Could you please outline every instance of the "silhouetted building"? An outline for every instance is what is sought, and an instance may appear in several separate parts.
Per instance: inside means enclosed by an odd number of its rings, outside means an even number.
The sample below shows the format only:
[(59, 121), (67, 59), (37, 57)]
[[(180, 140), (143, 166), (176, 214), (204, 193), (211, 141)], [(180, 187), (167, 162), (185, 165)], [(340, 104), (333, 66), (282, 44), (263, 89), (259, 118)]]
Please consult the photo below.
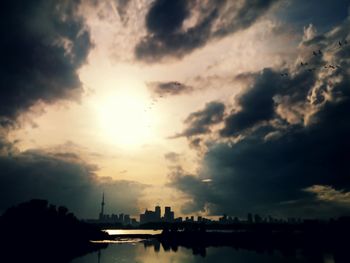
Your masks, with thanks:
[(138, 224), (136, 220), (131, 218), (130, 215), (121, 213), (118, 215), (117, 213), (109, 215), (110, 214), (105, 214), (104, 208), (105, 204), (105, 196), (103, 192), (102, 196), (101, 209), (98, 219), (87, 220), (87, 222), (91, 223), (100, 224), (119, 224), (128, 225), (132, 224), (136, 226)]
[(137, 220), (135, 218), (131, 218), (131, 225), (133, 226), (137, 226), (138, 224)]
[(140, 222), (141, 224), (153, 222), (159, 222), (160, 220), (157, 215), (157, 212), (151, 211), (150, 211), (146, 209), (144, 214), (140, 214)]
[(130, 225), (131, 222), (130, 215), (126, 215), (128, 214), (124, 215), (124, 217), (123, 224), (126, 225)]
[(157, 221), (161, 221), (161, 207), (160, 206), (156, 206), (155, 209), (155, 216)]
[(183, 222), (183, 218), (181, 217), (179, 217), (175, 219), (174, 222), (181, 223)]
[(171, 207), (165, 207), (164, 220), (166, 222), (173, 222), (174, 220), (174, 213), (175, 212), (171, 211)]
[(247, 217), (247, 222), (249, 223), (253, 223), (253, 217), (251, 213), (249, 213)]
[(262, 219), (260, 215), (256, 214), (255, 214), (254, 218), (254, 222), (257, 223), (261, 223), (262, 221)]
[(219, 218), (219, 223), (223, 224), (227, 224), (228, 223), (227, 216), (225, 213), (223, 216)]
[(120, 212), (118, 222), (123, 223), (124, 219), (124, 215), (125, 214), (121, 213)]
[(162, 222), (160, 221), (169, 222), (174, 222), (174, 213), (175, 212), (171, 211), (171, 207), (165, 207), (164, 217), (162, 219), (161, 214), (161, 208), (160, 206), (156, 206), (155, 209), (155, 211), (151, 211), (147, 209), (145, 211), (143, 214), (140, 214), (140, 222), (141, 224), (153, 222)]
[(104, 207), (105, 203), (104, 198), (104, 194), (103, 192), (101, 206), (101, 210), (99, 215), (99, 219), (102, 220), (104, 220)]

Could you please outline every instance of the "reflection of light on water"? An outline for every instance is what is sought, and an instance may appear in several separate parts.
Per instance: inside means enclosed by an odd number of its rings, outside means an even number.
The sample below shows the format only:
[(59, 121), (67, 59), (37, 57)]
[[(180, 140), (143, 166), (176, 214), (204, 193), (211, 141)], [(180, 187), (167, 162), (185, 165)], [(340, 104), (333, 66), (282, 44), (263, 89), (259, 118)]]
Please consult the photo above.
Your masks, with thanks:
[(108, 233), (110, 235), (154, 235), (161, 234), (162, 230), (158, 230), (140, 229), (106, 229), (102, 231), (104, 231)]
[(93, 240), (89, 242), (94, 243), (99, 243), (112, 244), (116, 244), (131, 243), (132, 244), (144, 241), (146, 239), (134, 238), (117, 238), (119, 239), (111, 240)]
[[(205, 254), (200, 254), (197, 247), (190, 248), (180, 247), (165, 247), (155, 239), (149, 239), (145, 240), (139, 239), (130, 239), (120, 237), (121, 240), (109, 241), (98, 241), (101, 242), (113, 243), (100, 250), (100, 252), (87, 254), (79, 258), (74, 259), (71, 263), (120, 263), (124, 262), (151, 263), (196, 263), (200, 262), (211, 263), (253, 262), (294, 263), (336, 263), (334, 256), (329, 253), (325, 254), (321, 251), (313, 251), (311, 255), (306, 251), (298, 250), (293, 254), (285, 253), (279, 250), (267, 251), (255, 251), (255, 249), (239, 249), (232, 247), (209, 247), (205, 249)], [(350, 262), (344, 260), (340, 262)], [(135, 242), (137, 240), (142, 242)]]

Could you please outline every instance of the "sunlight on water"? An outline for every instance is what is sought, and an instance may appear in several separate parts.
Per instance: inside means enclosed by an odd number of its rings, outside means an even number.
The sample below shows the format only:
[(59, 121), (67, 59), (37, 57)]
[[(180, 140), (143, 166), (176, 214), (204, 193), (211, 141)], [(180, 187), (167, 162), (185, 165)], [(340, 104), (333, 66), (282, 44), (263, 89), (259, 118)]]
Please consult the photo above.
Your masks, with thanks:
[(129, 243), (109, 244), (107, 248), (84, 256), (73, 260), (72, 263), (113, 263), (122, 262), (145, 263), (197, 263), (201, 262), (206, 263), (258, 263), (338, 263), (334, 259), (333, 255), (318, 253), (305, 254), (299, 251), (295, 253), (282, 253), (278, 251), (261, 251), (257, 252), (253, 250), (236, 249), (232, 247), (211, 247), (204, 249), (196, 248), (190, 249), (182, 247), (165, 247), (156, 240), (145, 240), (140, 242), (136, 242)]
[(106, 232), (110, 235), (154, 235), (161, 234), (162, 230), (158, 230), (140, 229), (106, 229), (102, 231), (104, 231)]
[(131, 243), (137, 243), (145, 240), (146, 239), (136, 238), (117, 238), (119, 239), (111, 240), (103, 240), (93, 241), (95, 240), (90, 241), (91, 243), (104, 244), (114, 244)]

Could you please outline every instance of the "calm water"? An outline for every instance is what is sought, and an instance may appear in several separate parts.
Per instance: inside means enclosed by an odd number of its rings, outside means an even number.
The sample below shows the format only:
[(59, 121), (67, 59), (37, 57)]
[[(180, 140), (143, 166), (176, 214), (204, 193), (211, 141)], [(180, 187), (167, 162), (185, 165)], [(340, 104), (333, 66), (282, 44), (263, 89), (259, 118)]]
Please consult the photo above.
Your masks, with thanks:
[(286, 263), (335, 263), (344, 261), (335, 261), (333, 255), (325, 254), (313, 253), (306, 255), (300, 253), (283, 255), (279, 252), (263, 252), (259, 253), (254, 251), (242, 250), (238, 250), (228, 247), (213, 247), (202, 250), (195, 250), (180, 247), (175, 250), (165, 250), (157, 241), (151, 240), (133, 242), (129, 243), (109, 244), (107, 248), (100, 251), (83, 256), (72, 261), (72, 263), (119, 263), (123, 262), (142, 263), (195, 263), (201, 262), (214, 263)]

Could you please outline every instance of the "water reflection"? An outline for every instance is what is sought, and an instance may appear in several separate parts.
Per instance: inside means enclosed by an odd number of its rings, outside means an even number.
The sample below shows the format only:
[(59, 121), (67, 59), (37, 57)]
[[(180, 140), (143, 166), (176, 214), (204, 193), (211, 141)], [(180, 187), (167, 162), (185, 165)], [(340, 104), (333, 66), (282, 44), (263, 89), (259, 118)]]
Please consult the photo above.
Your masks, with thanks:
[(149, 263), (165, 263), (169, 262), (176, 263), (184, 262), (189, 263), (205, 262), (210, 263), (218, 262), (223, 263), (230, 262), (241, 263), (265, 263), (286, 263), (341, 263), (350, 262), (349, 257), (338, 253), (334, 254), (328, 253), (323, 253), (319, 251), (303, 251), (299, 250), (293, 251), (278, 251), (274, 250), (266, 251), (258, 251), (234, 248), (232, 247), (208, 247), (210, 248), (201, 247), (185, 248), (181, 246), (177, 246), (171, 247), (163, 245), (158, 240), (146, 240), (141, 242), (114, 244), (110, 244), (107, 248), (91, 254), (76, 259), (71, 262), (76, 263), (103, 263), (126, 262)]
[(101, 250), (99, 250), (98, 253), (98, 261), (96, 262), (100, 263), (101, 255)]
[(108, 233), (110, 235), (116, 235), (120, 236), (125, 235), (154, 235), (161, 234), (162, 230), (158, 230), (142, 229), (106, 229), (102, 231), (104, 231)]

